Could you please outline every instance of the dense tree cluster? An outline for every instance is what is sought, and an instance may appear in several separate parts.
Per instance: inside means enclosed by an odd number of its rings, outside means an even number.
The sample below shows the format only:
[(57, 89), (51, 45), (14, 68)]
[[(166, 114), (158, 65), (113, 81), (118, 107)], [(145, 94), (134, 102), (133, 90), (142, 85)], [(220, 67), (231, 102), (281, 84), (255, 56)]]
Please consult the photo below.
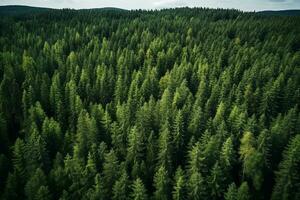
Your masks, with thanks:
[(300, 22), (298, 17), (270, 17), (230, 10), (219, 10), (182, 8), (158, 11), (86, 10), (57, 10), (19, 17), (4, 17), (0, 19), (0, 192), (2, 199), (53, 199), (154, 200), (197, 200), (204, 199), (249, 200), (254, 199), (295, 200), (300, 198)]

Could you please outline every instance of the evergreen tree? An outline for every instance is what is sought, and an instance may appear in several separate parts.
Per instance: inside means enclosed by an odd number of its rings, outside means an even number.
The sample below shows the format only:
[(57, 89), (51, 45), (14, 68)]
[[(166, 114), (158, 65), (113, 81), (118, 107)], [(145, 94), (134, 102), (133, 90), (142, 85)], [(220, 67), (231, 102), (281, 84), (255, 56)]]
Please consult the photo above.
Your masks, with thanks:
[(237, 200), (250, 200), (251, 198), (248, 184), (246, 183), (248, 182), (243, 182), (238, 189), (237, 194)]
[(56, 153), (60, 151), (63, 143), (63, 137), (61, 129), (59, 123), (55, 121), (55, 120), (51, 118), (51, 119), (46, 118), (43, 123), (42, 129), (42, 133), (41, 133), (46, 143), (46, 149), (48, 150), (49, 156), (52, 160), (56, 155)]
[(221, 153), (220, 158), (221, 162), (220, 164), (225, 167), (223, 168), (227, 171), (231, 170), (234, 165), (234, 163), (236, 160), (235, 155), (236, 157), (235, 152), (233, 144), (231, 137), (228, 137), (226, 141), (223, 144)]
[(16, 177), (17, 175), (21, 183), (24, 182), (23, 178), (25, 178), (26, 174), (26, 160), (25, 149), (25, 145), (23, 141), (23, 140), (18, 138), (15, 142), (13, 150), (13, 163)]
[(154, 179), (154, 188), (155, 186), (154, 198), (158, 200), (166, 200), (170, 198), (170, 181), (168, 176), (168, 170), (167, 172), (164, 166), (161, 166), (155, 174)]
[(161, 133), (160, 131), (159, 142), (159, 151), (158, 155), (159, 163), (162, 167), (163, 165), (167, 171), (171, 172), (172, 170), (172, 164), (173, 160), (172, 155), (172, 150), (171, 135), (170, 131), (169, 124), (167, 121), (163, 126), (163, 129)]
[(233, 183), (229, 185), (226, 193), (224, 197), (225, 197), (225, 200), (237, 200), (237, 195), (238, 191), (236, 186), (235, 183)]
[(148, 199), (146, 190), (144, 185), (142, 181), (140, 181), (142, 180), (138, 178), (133, 182), (132, 186), (132, 190), (131, 197), (133, 200), (146, 200)]
[(124, 171), (119, 179), (116, 181), (114, 186), (113, 187), (113, 195), (112, 199), (115, 200), (125, 200), (129, 199), (128, 192), (129, 194), (129, 178), (126, 172), (127, 171)]
[(19, 183), (17, 181), (21, 179), (17, 177), (16, 173), (9, 173), (7, 178), (6, 183), (4, 190), (4, 194), (0, 196), (2, 197), (0, 198), (7, 199), (20, 199), (24, 198), (22, 194), (22, 189), (23, 189)]
[(130, 162), (139, 162), (143, 159), (144, 155), (145, 147), (145, 137), (142, 131), (141, 133), (136, 126), (132, 128), (130, 133), (129, 136), (128, 145), (127, 160)]
[(213, 166), (212, 170), (211, 168), (211, 173), (209, 178), (209, 182), (211, 190), (211, 194), (212, 198), (218, 199), (218, 198), (222, 197), (226, 188), (225, 183), (225, 178), (224, 178), (222, 170), (218, 162)]
[(59, 73), (57, 73), (53, 76), (52, 81), (52, 83), (50, 89), (50, 96), (49, 98), (51, 107), (51, 111), (54, 115), (56, 120), (57, 119), (61, 124), (65, 124), (63, 123), (65, 119), (64, 116), (64, 108), (61, 84)]
[(91, 145), (94, 143), (97, 143), (98, 139), (97, 138), (97, 130), (96, 126), (95, 121), (92, 117), (91, 119), (89, 115), (84, 109), (80, 114), (78, 118), (77, 127), (77, 141), (76, 145), (74, 149), (74, 154), (76, 158), (80, 160), (85, 161), (86, 158)]
[(207, 198), (207, 190), (208, 188), (206, 186), (205, 181), (202, 175), (198, 172), (193, 172), (190, 176), (188, 180), (188, 198), (192, 200), (196, 200), (205, 199)]
[(105, 159), (103, 167), (103, 179), (105, 191), (105, 196), (106, 198), (110, 197), (112, 193), (111, 189), (117, 180), (119, 176), (119, 163), (114, 151), (112, 149), (110, 152), (105, 155)]
[(27, 169), (28, 174), (30, 174), (34, 173), (36, 169), (41, 168), (47, 170), (49, 170), (49, 158), (48, 153), (46, 148), (46, 144), (44, 140), (39, 133), (36, 127), (34, 125), (31, 129), (28, 141), (25, 146), (25, 161)]
[(254, 137), (252, 133), (250, 132), (245, 132), (242, 139), (241, 138), (241, 143), (240, 150), (241, 158), (243, 161), (243, 174), (252, 178), (254, 186), (257, 190), (259, 190), (261, 186), (263, 179), (262, 168), (263, 170), (263, 158), (262, 154), (258, 151), (256, 149), (256, 142)]
[(179, 110), (176, 116), (174, 124), (173, 137), (173, 142), (174, 147), (173, 151), (175, 155), (174, 156), (175, 161), (176, 159), (176, 164), (180, 164), (183, 156), (185, 140), (185, 134), (184, 127), (183, 116), (181, 110)]
[(173, 190), (173, 199), (176, 200), (185, 200), (187, 198), (186, 193), (186, 183), (184, 171), (180, 168), (182, 167), (178, 167), (175, 174)]
[(105, 198), (105, 193), (103, 183), (101, 179), (101, 177), (98, 173), (95, 177), (95, 184), (91, 190), (89, 190), (87, 195), (89, 199), (94, 200), (104, 200)]
[[(27, 182), (25, 186), (25, 194), (28, 199), (37, 199), (40, 197), (47, 198), (46, 196), (49, 196), (49, 191), (47, 192), (47, 183), (46, 177), (43, 171), (39, 168), (37, 168), (33, 175), (31, 177)], [(45, 195), (45, 196), (41, 196), (41, 195)]]
[(47, 186), (41, 186), (38, 190), (36, 196), (35, 194), (35, 199), (42, 200), (50, 200), (52, 199), (48, 188)]
[(279, 170), (276, 175), (276, 182), (272, 195), (272, 199), (276, 200), (277, 199), (298, 199), (300, 196), (300, 188), (299, 181), (300, 177), (298, 171), (299, 167), (300, 139), (300, 135), (298, 135), (293, 138), (285, 151), (284, 151), (283, 155), (283, 159), (279, 166)]

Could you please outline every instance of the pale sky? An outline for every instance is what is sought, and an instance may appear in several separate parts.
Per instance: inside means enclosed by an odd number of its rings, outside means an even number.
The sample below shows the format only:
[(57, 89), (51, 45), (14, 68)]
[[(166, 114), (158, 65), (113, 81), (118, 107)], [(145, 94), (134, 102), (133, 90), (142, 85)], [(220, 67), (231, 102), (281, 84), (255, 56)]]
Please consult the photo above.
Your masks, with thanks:
[(300, 9), (300, 0), (0, 0), (0, 5), (23, 5), (43, 7), (60, 8), (76, 8), (74, 9), (89, 8), (114, 7), (129, 9), (157, 9), (164, 8), (181, 7), (185, 6), (194, 7), (225, 8), (233, 8), (242, 10), (246, 11), (271, 10), (296, 9)]

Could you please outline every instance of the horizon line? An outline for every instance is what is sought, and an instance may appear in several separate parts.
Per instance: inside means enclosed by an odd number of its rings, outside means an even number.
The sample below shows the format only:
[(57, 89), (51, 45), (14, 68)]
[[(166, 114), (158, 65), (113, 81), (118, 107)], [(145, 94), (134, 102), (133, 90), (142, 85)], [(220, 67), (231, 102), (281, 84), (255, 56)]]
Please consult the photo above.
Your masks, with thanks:
[(195, 8), (214, 9), (235, 10), (237, 10), (243, 12), (251, 12), (276, 11), (292, 11), (290, 10), (296, 11), (300, 10), (300, 9), (273, 9), (255, 10), (244, 10), (235, 8), (231, 8), (213, 7), (187, 6), (177, 6), (173, 7), (157, 8), (139, 8), (131, 9), (119, 7), (110, 6), (100, 7), (79, 8), (64, 7), (60, 8), (48, 7), (31, 5), (23, 4), (6, 4), (4, 5), (0, 5), (0, 7), (15, 6), (20, 6), (36, 8), (41, 8), (57, 10), (69, 9), (72, 10), (83, 10), (96, 9), (113, 8), (125, 10), (130, 11), (142, 10), (147, 11), (162, 10), (167, 9), (186, 8)]

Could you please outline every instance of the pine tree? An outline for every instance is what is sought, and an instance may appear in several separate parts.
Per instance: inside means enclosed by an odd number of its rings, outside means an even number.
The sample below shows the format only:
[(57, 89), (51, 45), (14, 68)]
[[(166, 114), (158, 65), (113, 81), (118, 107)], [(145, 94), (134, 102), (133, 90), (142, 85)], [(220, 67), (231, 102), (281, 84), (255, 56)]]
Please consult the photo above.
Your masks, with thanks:
[(189, 176), (188, 181), (188, 198), (192, 200), (197, 200), (206, 199), (207, 197), (207, 188), (205, 183), (204, 180), (203, 176), (198, 172), (194, 172)]
[(49, 156), (46, 148), (46, 144), (44, 140), (41, 136), (36, 127), (34, 125), (31, 129), (28, 141), (25, 146), (25, 156), (27, 172), (30, 174), (34, 172), (38, 168), (46, 169), (48, 170), (50, 166), (49, 165)]
[(147, 165), (146, 172), (146, 179), (145, 183), (147, 187), (147, 188), (151, 186), (152, 186), (152, 180), (156, 165), (155, 167), (153, 164), (154, 163), (155, 163), (157, 159), (157, 142), (156, 140), (153, 132), (151, 132), (147, 140), (146, 158), (146, 167)]
[(46, 114), (43, 109), (40, 103), (41, 102), (36, 102), (33, 106), (32, 105), (28, 111), (28, 118), (26, 122), (26, 131), (31, 131), (29, 130), (33, 127), (31, 126), (36, 126), (36, 128), (40, 131), (42, 128), (43, 123), (46, 117)]
[(126, 171), (124, 170), (121, 176), (115, 183), (113, 187), (113, 195), (112, 199), (115, 200), (128, 200), (129, 198), (128, 194), (129, 192), (129, 178)]
[(77, 137), (76, 150), (74, 147), (74, 154), (76, 158), (80, 160), (85, 162), (86, 157), (87, 159), (88, 152), (92, 144), (98, 142), (97, 133), (96, 123), (94, 119), (90, 117), (90, 115), (84, 110), (82, 110), (78, 118), (77, 127)]
[(200, 144), (198, 141), (192, 148), (189, 152), (188, 167), (189, 167), (188, 169), (189, 175), (199, 172), (201, 168), (202, 157), (201, 153)]
[(63, 141), (63, 137), (61, 129), (59, 123), (55, 121), (55, 120), (51, 118), (51, 119), (46, 118), (43, 123), (42, 129), (42, 133), (41, 133), (46, 143), (46, 149), (48, 150), (49, 156), (52, 160), (58, 151), (59, 152), (62, 148)]
[(173, 133), (173, 142), (172, 142), (174, 146), (173, 153), (174, 151), (174, 158), (176, 162), (176, 164), (182, 164), (183, 153), (185, 152), (185, 134), (186, 136), (184, 128), (183, 115), (181, 111), (182, 110), (179, 110), (176, 116), (174, 124)]
[(49, 190), (47, 186), (41, 186), (38, 190), (35, 196), (35, 199), (40, 200), (51, 200), (52, 198)]
[(49, 74), (44, 73), (42, 76), (42, 80), (40, 81), (42, 81), (40, 87), (40, 101), (42, 105), (42, 106), (47, 113), (51, 112), (50, 111), (49, 102), (50, 86), (50, 79), (48, 75)]
[(132, 187), (131, 199), (136, 200), (146, 200), (148, 199), (147, 194), (146, 188), (145, 187), (143, 183), (140, 178), (138, 178), (133, 182)]
[(225, 200), (237, 200), (237, 195), (238, 191), (236, 186), (235, 183), (233, 183), (229, 185), (226, 193), (224, 197), (225, 197)]
[(209, 183), (211, 190), (211, 197), (215, 199), (217, 199), (223, 196), (224, 192), (226, 188), (225, 184), (225, 178), (222, 170), (218, 162), (216, 162), (216, 163), (211, 170), (211, 172), (209, 178)]
[(103, 184), (103, 180), (102, 182), (101, 177), (98, 173), (95, 177), (95, 183), (94, 187), (90, 190), (89, 190), (87, 195), (88, 197), (88, 199), (95, 200), (105, 200), (105, 190)]
[(188, 197), (185, 196), (187, 195), (186, 188), (186, 183), (184, 171), (180, 168), (182, 167), (178, 167), (175, 174), (174, 181), (173, 191), (173, 195), (172, 195), (174, 200), (184, 200)]
[[(24, 191), (25, 189), (25, 194), (28, 199), (36, 199), (40, 196), (42, 192), (45, 192), (45, 186), (47, 186), (47, 182), (46, 177), (43, 171), (39, 168), (37, 168), (34, 173), (31, 177), (27, 182)], [(44, 188), (41, 188), (42, 187)]]
[(26, 88), (30, 85), (32, 85), (34, 88), (34, 75), (36, 71), (36, 63), (33, 58), (30, 55), (29, 56), (27, 51), (24, 51), (22, 59), (22, 68), (25, 73), (25, 77), (24, 88)]
[(298, 199), (300, 196), (300, 188), (299, 179), (300, 181), (299, 171), (300, 161), (299, 163), (300, 153), (300, 135), (298, 135), (291, 139), (290, 143), (286, 149), (283, 153), (283, 159), (279, 165), (279, 169), (277, 173), (276, 174), (276, 182), (272, 195), (272, 199), (274, 200), (281, 199), (285, 200), (290, 199)]
[(185, 80), (183, 80), (179, 87), (177, 87), (175, 92), (174, 95), (172, 106), (177, 108), (178, 109), (182, 109), (185, 104), (187, 104), (188, 99), (191, 94), (189, 88), (187, 86), (187, 81)]
[(0, 195), (1, 198), (6, 199), (24, 199), (23, 194), (22, 192), (23, 188), (22, 184), (19, 183), (20, 179), (18, 177), (16, 173), (9, 173), (7, 178), (6, 183), (4, 190), (4, 194), (2, 195)]
[(168, 172), (165, 168), (164, 166), (161, 166), (155, 174), (154, 177), (154, 181), (153, 179), (155, 189), (154, 196), (155, 199), (160, 200), (166, 200), (170, 198), (170, 181), (169, 177)]
[(257, 190), (259, 190), (263, 181), (263, 173), (262, 171), (264, 166), (263, 156), (260, 152), (256, 150), (256, 142), (254, 137), (252, 133), (250, 132), (245, 132), (241, 140), (240, 151), (241, 158), (243, 162), (243, 175), (245, 175), (252, 178), (254, 186)]
[(199, 138), (202, 133), (203, 130), (205, 126), (205, 122), (204, 113), (202, 111), (201, 107), (199, 106), (194, 105), (192, 112), (190, 122), (189, 120), (188, 130), (193, 136)]
[(63, 167), (64, 161), (62, 155), (59, 153), (58, 152), (53, 162), (53, 167), (47, 177), (48, 177), (49, 183), (49, 190), (51, 191), (50, 193), (53, 199), (57, 199), (62, 195), (64, 188), (66, 188), (68, 184), (69, 180), (67, 177), (67, 173), (65, 173), (65, 171)]
[(231, 170), (234, 165), (234, 164), (236, 160), (235, 155), (236, 154), (233, 145), (232, 138), (230, 137), (228, 137), (226, 141), (223, 144), (220, 157), (221, 163), (220, 163), (226, 170), (227, 171)]
[(117, 180), (119, 176), (119, 163), (115, 153), (114, 150), (111, 150), (110, 152), (105, 155), (105, 159), (103, 167), (103, 177), (105, 192), (105, 197), (110, 197), (112, 193), (111, 189)]
[(251, 198), (248, 184), (247, 182), (243, 182), (238, 189), (237, 196), (237, 200), (250, 200)]
[(87, 162), (85, 168), (84, 173), (83, 171), (84, 175), (85, 183), (86, 187), (90, 187), (93, 183), (93, 180), (97, 173), (97, 170), (95, 161), (91, 153), (89, 153), (88, 156)]
[(68, 122), (70, 131), (75, 132), (76, 128), (76, 124), (78, 116), (80, 113), (82, 109), (82, 102), (80, 98), (77, 94), (77, 88), (74, 80), (72, 80), (68, 82), (65, 87), (65, 98), (68, 118)]
[(217, 111), (213, 120), (213, 123), (214, 127), (218, 127), (218, 125), (222, 123), (223, 120), (224, 122), (225, 113), (226, 109), (225, 111), (226, 107), (225, 105), (222, 101), (218, 106), (218, 107)]
[(172, 115), (172, 105), (171, 107), (172, 101), (172, 94), (169, 87), (163, 92), (162, 98), (161, 96), (160, 107), (160, 112), (162, 124), (165, 123), (166, 123), (167, 119), (168, 121)]
[(127, 159), (130, 162), (141, 162), (144, 156), (145, 146), (145, 137), (143, 132), (139, 131), (137, 127), (135, 125), (131, 130), (129, 136), (128, 144)]
[(60, 77), (59, 78), (59, 73), (56, 73), (52, 78), (52, 83), (50, 89), (50, 99), (49, 97), (51, 108), (51, 112), (55, 115), (55, 119), (56, 119), (61, 123), (59, 124), (64, 124), (65, 119), (64, 116), (65, 116), (64, 109), (63, 98)]
[(166, 122), (163, 127), (163, 129), (159, 136), (159, 150), (158, 157), (160, 166), (164, 166), (165, 167), (167, 171), (171, 172), (172, 170), (172, 161), (173, 163), (172, 152), (173, 150), (171, 140), (171, 135), (170, 131), (169, 124), (170, 123)]
[(235, 134), (239, 134), (244, 130), (244, 126), (246, 122), (245, 121), (245, 113), (243, 113), (239, 107), (235, 105), (232, 109), (228, 119), (229, 125), (231, 129), (231, 131)]
[(23, 178), (25, 178), (26, 174), (26, 168), (25, 170), (26, 164), (25, 146), (25, 145), (24, 141), (22, 139), (18, 138), (15, 142), (13, 149), (13, 164), (16, 177), (17, 175), (21, 183), (24, 182)]

